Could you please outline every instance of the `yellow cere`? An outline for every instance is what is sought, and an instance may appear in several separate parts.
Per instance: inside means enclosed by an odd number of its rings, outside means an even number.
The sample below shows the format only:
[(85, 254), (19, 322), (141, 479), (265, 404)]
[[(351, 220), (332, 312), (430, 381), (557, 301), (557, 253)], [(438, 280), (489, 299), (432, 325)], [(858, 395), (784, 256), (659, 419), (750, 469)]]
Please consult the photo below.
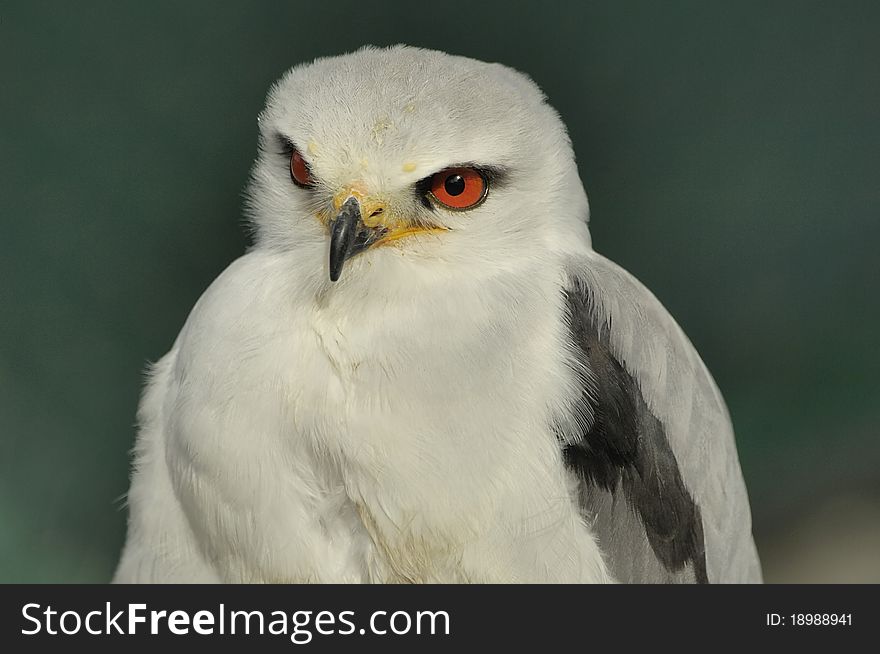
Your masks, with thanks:
[(361, 217), (362, 221), (367, 227), (374, 228), (385, 224), (384, 221), (386, 218), (386, 205), (383, 201), (366, 199), (361, 202)]

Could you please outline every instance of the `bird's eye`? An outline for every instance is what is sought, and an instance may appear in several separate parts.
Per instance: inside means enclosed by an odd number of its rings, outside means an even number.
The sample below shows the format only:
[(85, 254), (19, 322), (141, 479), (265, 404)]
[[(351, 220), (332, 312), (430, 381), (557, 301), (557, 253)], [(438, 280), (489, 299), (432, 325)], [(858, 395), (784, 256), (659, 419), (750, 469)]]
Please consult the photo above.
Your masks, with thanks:
[(430, 194), (437, 202), (446, 208), (454, 210), (464, 210), (474, 208), (485, 199), (488, 192), (488, 182), (485, 176), (477, 170), (470, 168), (449, 168), (434, 174), (431, 179), (430, 188)]
[(290, 166), (290, 175), (295, 184), (302, 187), (309, 187), (314, 185), (314, 183), (309, 166), (298, 150), (294, 148), (291, 153)]

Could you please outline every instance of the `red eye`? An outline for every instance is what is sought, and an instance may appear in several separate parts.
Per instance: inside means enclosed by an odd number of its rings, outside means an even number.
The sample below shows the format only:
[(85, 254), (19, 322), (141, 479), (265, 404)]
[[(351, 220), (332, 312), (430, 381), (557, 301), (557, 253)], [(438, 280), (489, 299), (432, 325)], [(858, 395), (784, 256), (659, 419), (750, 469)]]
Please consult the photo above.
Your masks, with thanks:
[(480, 204), (486, 197), (488, 190), (488, 183), (484, 175), (472, 168), (449, 168), (437, 173), (431, 178), (430, 193), (440, 204), (449, 209), (458, 210), (470, 209)]
[(308, 187), (313, 185), (313, 181), (310, 169), (307, 163), (298, 150), (294, 149), (291, 155), (290, 164), (290, 172), (292, 180), (298, 185), (304, 187)]

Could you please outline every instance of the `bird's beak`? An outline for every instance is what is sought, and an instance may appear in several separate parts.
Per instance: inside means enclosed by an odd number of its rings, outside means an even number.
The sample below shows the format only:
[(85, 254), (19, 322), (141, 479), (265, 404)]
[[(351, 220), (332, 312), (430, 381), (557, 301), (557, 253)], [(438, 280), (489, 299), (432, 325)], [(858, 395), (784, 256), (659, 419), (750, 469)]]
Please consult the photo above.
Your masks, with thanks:
[[(345, 261), (356, 253), (356, 244), (358, 233), (366, 230), (362, 222), (360, 203), (356, 197), (350, 196), (343, 204), (335, 218), (330, 222), (330, 235), (329, 268), (330, 279), (333, 283), (339, 279)], [(367, 247), (363, 244), (360, 249)]]
[(329, 273), (331, 282), (335, 282), (339, 279), (346, 261), (357, 254), (373, 246), (383, 245), (414, 234), (444, 231), (443, 227), (428, 225), (420, 225), (403, 222), (390, 216), (384, 201), (365, 198), (358, 190), (347, 189), (337, 194), (333, 204), (338, 214), (329, 222), (330, 239), (329, 254)]
[(362, 198), (356, 191), (346, 195), (344, 200), (338, 196), (334, 201), (338, 213), (330, 222), (329, 272), (331, 281), (335, 282), (339, 279), (345, 262), (355, 255), (375, 244), (397, 238), (399, 234), (406, 230), (384, 223), (386, 206), (383, 202)]

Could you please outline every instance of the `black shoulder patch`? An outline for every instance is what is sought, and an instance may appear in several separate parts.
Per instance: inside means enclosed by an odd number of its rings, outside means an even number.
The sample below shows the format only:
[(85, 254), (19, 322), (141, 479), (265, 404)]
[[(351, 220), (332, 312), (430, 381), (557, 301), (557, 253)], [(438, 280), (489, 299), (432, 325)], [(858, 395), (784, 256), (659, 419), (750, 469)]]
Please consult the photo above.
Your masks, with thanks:
[[(668, 572), (679, 572), (692, 563), (695, 580), (699, 583), (708, 583), (703, 532), (700, 510), (684, 485), (677, 462), (668, 442), (664, 426), (649, 409), (637, 383), (611, 352), (607, 330), (600, 330), (596, 322), (592, 300), (587, 290), (566, 291), (569, 324), (575, 352), (590, 378), (583, 374), (579, 413), (593, 418), (580, 423), (592, 423), (579, 434), (566, 434), (565, 463), (582, 478), (583, 483), (611, 493), (623, 493), (628, 505), (638, 514), (653, 553)], [(615, 543), (604, 543), (605, 548), (615, 548)]]

